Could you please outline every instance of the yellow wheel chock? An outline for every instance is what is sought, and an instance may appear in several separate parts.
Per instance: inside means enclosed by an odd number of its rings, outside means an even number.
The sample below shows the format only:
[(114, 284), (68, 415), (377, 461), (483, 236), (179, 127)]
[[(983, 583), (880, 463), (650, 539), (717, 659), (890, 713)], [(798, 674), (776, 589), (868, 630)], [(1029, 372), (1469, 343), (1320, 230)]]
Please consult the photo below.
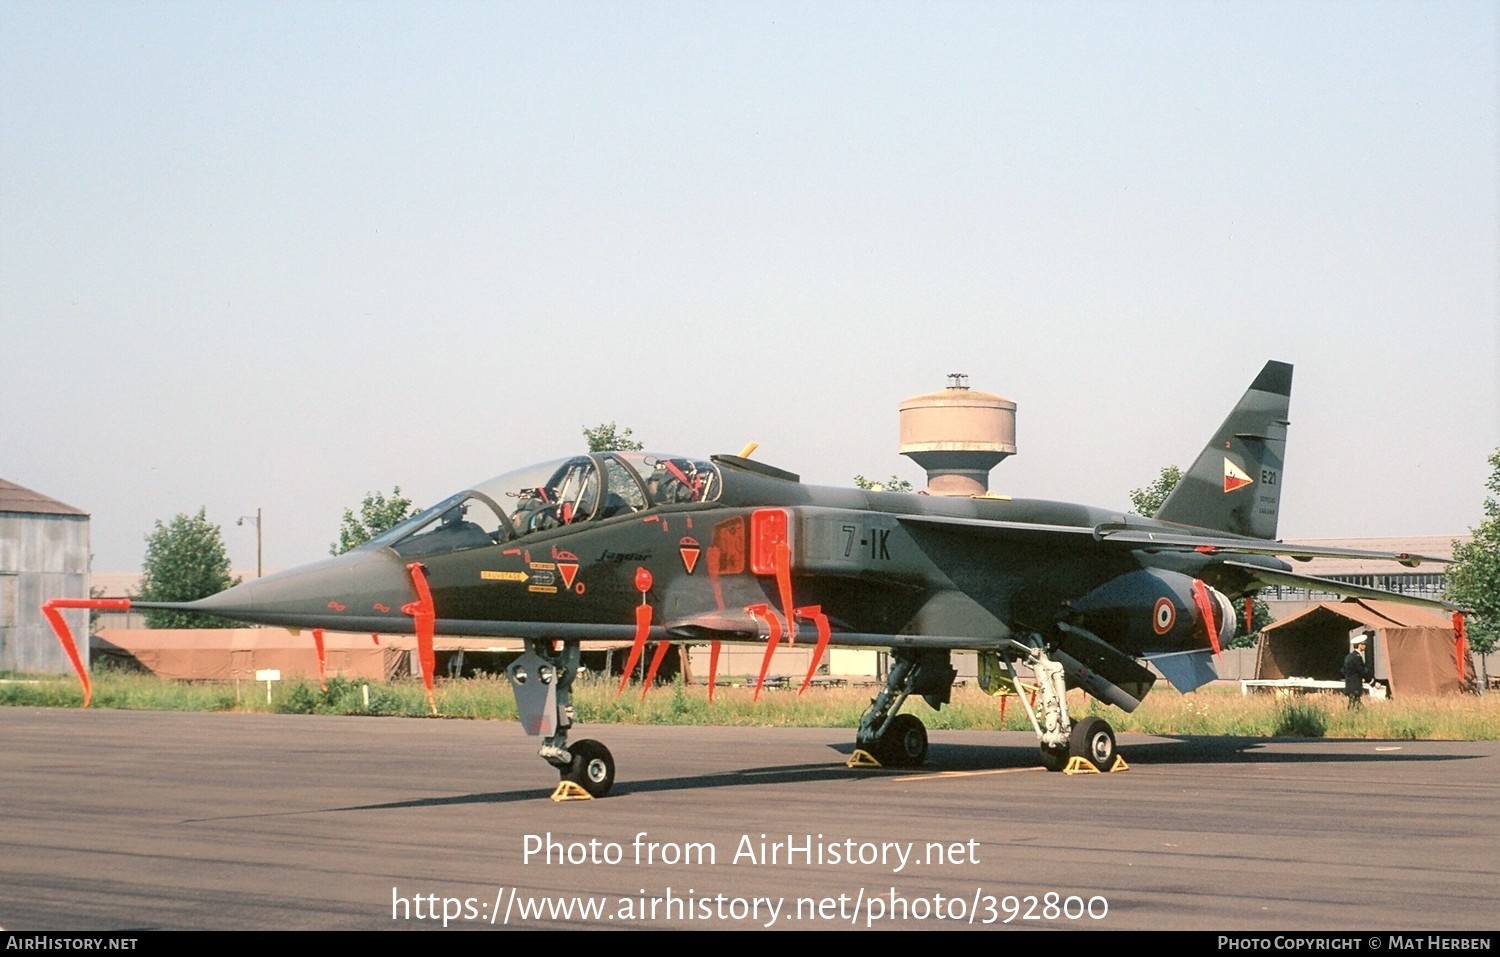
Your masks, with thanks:
[(576, 783), (564, 780), (560, 782), (550, 797), (552, 801), (557, 802), (580, 800), (594, 800), (593, 795), (589, 794), (585, 789)]
[[(1093, 774), (1104, 773), (1085, 758), (1078, 756), (1072, 756), (1062, 772), (1069, 775), (1082, 774)], [(1129, 770), (1129, 766), (1120, 755), (1116, 753), (1114, 760), (1107, 773), (1112, 773)]]
[(848, 768), (879, 768), (883, 766), (880, 761), (867, 751), (863, 749), (856, 748), (846, 763)]

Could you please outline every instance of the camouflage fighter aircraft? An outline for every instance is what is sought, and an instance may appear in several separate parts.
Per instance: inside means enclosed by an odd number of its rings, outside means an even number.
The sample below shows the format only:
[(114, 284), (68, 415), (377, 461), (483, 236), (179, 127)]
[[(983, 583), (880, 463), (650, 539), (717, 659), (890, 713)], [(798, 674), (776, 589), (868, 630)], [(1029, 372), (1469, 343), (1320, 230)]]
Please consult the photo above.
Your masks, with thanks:
[(1393, 598), (1401, 596), (1298, 574), (1282, 559), (1333, 556), (1382, 557), (1410, 565), (1442, 558), (1296, 546), (1276, 541), (1292, 366), (1268, 362), (1153, 519), (1089, 506), (995, 496), (949, 497), (803, 485), (795, 474), (737, 455), (691, 456), (618, 452), (581, 455), (509, 473), (455, 494), (347, 554), (244, 584), (192, 603), (134, 602), (134, 608), (183, 608), (262, 625), (416, 634), (430, 692), (433, 635), (520, 637), (528, 650), (507, 669), (525, 731), (542, 738), (541, 757), (594, 797), (608, 793), (617, 771), (609, 750), (595, 740), (568, 741), (575, 716), (569, 700), (584, 638), (630, 641), (627, 678), (654, 641), (649, 681), (670, 642), (707, 643), (738, 642), (777, 646), (795, 640), (814, 643), (813, 669), (829, 645), (890, 650), (892, 667), (855, 732), (857, 747), (886, 765), (920, 765), (928, 749), (925, 725), (900, 707), (914, 694), (938, 709), (950, 699), (954, 651), (978, 652), (981, 684), (995, 692), (1035, 684), (1035, 696), (1021, 695), (1047, 768), (1060, 770), (1071, 756), (1107, 771), (1117, 759), (1114, 731), (1103, 717), (1070, 718), (1064, 693), (1074, 687), (1130, 713), (1156, 681), (1149, 660), (1180, 690), (1191, 690), (1214, 678), (1213, 658), (1236, 630), (1231, 600), (1271, 584), (1310, 586), (1337, 593)]

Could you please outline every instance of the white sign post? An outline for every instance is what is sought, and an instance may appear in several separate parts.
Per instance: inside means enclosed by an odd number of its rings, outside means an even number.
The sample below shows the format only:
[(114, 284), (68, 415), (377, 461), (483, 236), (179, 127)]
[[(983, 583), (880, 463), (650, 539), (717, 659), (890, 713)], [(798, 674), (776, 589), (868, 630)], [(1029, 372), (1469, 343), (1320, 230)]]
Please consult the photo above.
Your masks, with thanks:
[(255, 674), (256, 681), (265, 681), (267, 685), (267, 705), (272, 704), (272, 683), (281, 680), (281, 672), (277, 669), (258, 669)]

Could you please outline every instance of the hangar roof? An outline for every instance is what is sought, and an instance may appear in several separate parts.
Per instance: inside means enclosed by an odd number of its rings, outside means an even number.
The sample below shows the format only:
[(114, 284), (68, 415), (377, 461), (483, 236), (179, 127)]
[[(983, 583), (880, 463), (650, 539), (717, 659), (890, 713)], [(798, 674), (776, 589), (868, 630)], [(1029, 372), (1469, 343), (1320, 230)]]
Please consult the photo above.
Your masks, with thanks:
[(0, 478), (0, 512), (86, 516), (89, 514), (84, 511)]

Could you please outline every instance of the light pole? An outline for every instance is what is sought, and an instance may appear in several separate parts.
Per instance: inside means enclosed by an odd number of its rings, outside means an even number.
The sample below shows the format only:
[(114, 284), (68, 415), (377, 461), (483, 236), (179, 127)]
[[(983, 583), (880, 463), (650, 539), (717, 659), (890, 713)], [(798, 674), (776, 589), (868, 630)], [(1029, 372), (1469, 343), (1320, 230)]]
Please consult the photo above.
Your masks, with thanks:
[(253, 522), (256, 529), (257, 551), (257, 569), (256, 576), (258, 580), (262, 575), (262, 509), (258, 506), (255, 516), (242, 516), (236, 521), (237, 526), (243, 526), (246, 521)]

